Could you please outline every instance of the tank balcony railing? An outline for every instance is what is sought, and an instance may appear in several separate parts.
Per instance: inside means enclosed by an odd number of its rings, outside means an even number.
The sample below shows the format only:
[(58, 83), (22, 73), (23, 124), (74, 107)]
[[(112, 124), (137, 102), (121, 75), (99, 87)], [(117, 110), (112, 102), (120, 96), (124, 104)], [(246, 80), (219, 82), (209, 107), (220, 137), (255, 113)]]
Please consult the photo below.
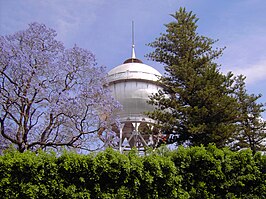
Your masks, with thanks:
[(158, 76), (155, 74), (150, 73), (146, 72), (138, 71), (124, 71), (126, 72), (121, 72), (110, 75), (108, 77), (109, 82), (118, 81), (116, 80), (131, 79), (141, 79), (145, 80), (156, 81), (158, 80)]
[(154, 120), (143, 114), (120, 114), (119, 116), (122, 123), (125, 122), (129, 121), (136, 122), (140, 122), (155, 123), (155, 120)]

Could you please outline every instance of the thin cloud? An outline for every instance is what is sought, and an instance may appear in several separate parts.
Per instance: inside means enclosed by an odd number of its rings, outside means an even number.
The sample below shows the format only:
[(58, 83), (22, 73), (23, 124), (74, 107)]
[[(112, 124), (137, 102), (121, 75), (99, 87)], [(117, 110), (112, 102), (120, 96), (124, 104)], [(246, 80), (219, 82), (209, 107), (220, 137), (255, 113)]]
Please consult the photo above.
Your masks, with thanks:
[(263, 80), (264, 81), (266, 81), (266, 59), (264, 60), (259, 62), (252, 65), (248, 66), (245, 68), (237, 68), (233, 70), (235, 74), (242, 74), (246, 76), (246, 83), (250, 85), (253, 84), (254, 84)]
[(68, 0), (52, 0), (38, 1), (34, 0), (12, 1), (6, 1), (5, 2), (1, 1), (0, 4), (0, 23), (0, 28), (2, 33), (9, 34), (13, 33), (12, 29), (25, 29), (29, 23), (34, 22), (44, 23), (48, 26), (53, 28), (57, 31), (59, 39), (65, 41), (63, 42), (74, 40), (74, 37), (77, 36), (80, 31), (84, 31), (84, 29), (88, 28), (97, 22), (97, 9), (103, 5), (107, 0), (74, 0), (76, 1)]

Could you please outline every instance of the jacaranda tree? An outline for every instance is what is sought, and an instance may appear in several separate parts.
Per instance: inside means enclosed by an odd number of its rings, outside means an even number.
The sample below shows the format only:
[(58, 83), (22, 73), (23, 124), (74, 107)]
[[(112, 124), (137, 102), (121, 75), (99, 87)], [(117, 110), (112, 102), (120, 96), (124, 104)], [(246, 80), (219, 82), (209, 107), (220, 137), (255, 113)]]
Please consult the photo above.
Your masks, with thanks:
[(1, 149), (12, 143), (21, 152), (28, 150), (44, 149), (48, 147), (60, 147), (64, 146), (90, 150), (97, 145), (91, 143), (97, 135), (97, 131), (101, 128), (107, 128), (117, 121), (113, 114), (119, 109), (119, 105), (112, 97), (106, 86), (107, 82), (105, 76), (106, 74), (103, 67), (98, 67), (95, 61), (94, 55), (90, 52), (75, 45), (73, 48), (66, 49), (62, 43), (56, 39), (56, 34), (55, 30), (48, 28), (44, 24), (32, 23), (26, 30), (20, 31), (14, 34), (0, 37), (0, 114), (1, 134), (0, 139), (5, 142), (1, 142)]

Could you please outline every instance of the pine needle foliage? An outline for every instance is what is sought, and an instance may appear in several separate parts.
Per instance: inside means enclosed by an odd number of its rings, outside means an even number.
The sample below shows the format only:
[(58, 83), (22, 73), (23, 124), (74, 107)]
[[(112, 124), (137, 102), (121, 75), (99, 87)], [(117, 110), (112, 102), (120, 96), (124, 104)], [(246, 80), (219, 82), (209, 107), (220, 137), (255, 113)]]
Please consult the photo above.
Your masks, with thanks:
[(239, 126), (236, 135), (233, 139), (234, 144), (233, 149), (251, 148), (254, 155), (258, 151), (266, 151), (265, 142), (266, 144), (266, 122), (262, 118), (262, 113), (265, 111), (263, 103), (258, 102), (262, 95), (260, 94), (257, 95), (253, 94), (249, 94), (246, 89), (245, 81), (246, 77), (241, 75), (236, 78), (236, 97), (238, 101), (240, 113), (241, 113), (240, 118)]
[(212, 48), (216, 41), (207, 37), (197, 34), (197, 24), (198, 18), (191, 12), (187, 12), (185, 8), (181, 8), (176, 13), (172, 15), (174, 21), (166, 25), (166, 32), (149, 45), (155, 50), (147, 55), (151, 60), (159, 62), (165, 66), (165, 74), (161, 77), (159, 81), (164, 88), (158, 93), (151, 96), (149, 103), (156, 106), (156, 110), (147, 114), (159, 122), (159, 126), (163, 133), (174, 133), (178, 134), (178, 144), (187, 144), (197, 146), (202, 144), (206, 146), (210, 143), (214, 143), (219, 147), (225, 146), (233, 135), (236, 129), (236, 123), (239, 114), (237, 101), (233, 96), (234, 90), (233, 85), (234, 81), (233, 74), (229, 73), (225, 75), (219, 71), (219, 67), (215, 60), (221, 56), (224, 49)]

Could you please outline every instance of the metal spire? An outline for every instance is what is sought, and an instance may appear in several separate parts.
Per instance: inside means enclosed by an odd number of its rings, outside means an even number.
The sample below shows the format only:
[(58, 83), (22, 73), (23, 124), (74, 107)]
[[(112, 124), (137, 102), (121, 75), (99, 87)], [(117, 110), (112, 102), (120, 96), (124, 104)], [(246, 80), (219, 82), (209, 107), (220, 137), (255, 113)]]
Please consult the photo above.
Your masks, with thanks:
[(143, 63), (142, 61), (136, 58), (135, 50), (134, 35), (134, 21), (132, 21), (132, 53), (130, 58), (124, 61), (124, 64), (129, 63)]
[(134, 21), (132, 21), (132, 57), (130, 58), (135, 59), (136, 59), (135, 50), (134, 37)]

